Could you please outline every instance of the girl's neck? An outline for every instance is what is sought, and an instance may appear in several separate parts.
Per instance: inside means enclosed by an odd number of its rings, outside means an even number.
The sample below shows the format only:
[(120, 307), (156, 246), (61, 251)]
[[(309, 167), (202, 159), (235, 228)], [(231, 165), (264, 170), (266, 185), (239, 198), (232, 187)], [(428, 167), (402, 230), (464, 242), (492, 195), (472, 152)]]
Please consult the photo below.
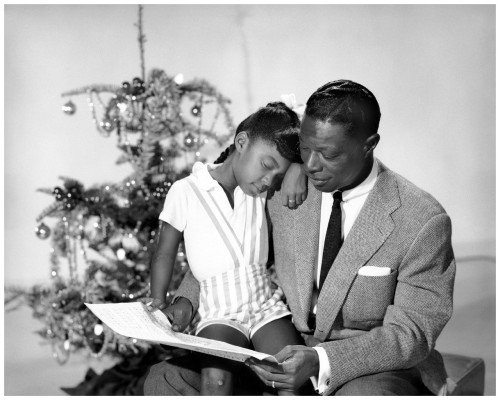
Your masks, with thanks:
[(233, 154), (231, 154), (220, 166), (214, 169), (209, 169), (210, 175), (229, 192), (233, 193), (235, 189), (238, 185), (236, 180), (232, 166)]

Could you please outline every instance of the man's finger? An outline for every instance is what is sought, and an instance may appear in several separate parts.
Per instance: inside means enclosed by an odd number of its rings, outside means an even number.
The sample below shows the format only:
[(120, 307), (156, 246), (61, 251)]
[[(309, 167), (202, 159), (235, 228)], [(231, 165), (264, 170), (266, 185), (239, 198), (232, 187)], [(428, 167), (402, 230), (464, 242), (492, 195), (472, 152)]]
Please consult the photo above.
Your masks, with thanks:
[(280, 365), (281, 364), (292, 357), (293, 357), (295, 349), (291, 346), (285, 346), (280, 352), (275, 355), (274, 356)]
[(267, 378), (267, 374), (275, 378), (279, 375), (281, 375), (284, 373), (283, 369), (281, 365), (277, 363), (264, 360), (258, 360), (251, 357), (244, 363), (251, 367), (256, 367), (265, 372)]

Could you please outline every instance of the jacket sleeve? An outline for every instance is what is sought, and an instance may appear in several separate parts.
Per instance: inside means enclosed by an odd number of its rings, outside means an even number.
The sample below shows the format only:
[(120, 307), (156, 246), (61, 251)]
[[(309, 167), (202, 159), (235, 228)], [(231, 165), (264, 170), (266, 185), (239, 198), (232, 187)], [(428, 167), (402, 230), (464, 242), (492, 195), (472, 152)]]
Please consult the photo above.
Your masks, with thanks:
[(199, 302), (200, 290), (199, 283), (193, 275), (189, 268), (182, 281), (173, 298), (172, 303), (176, 302), (178, 298), (182, 297), (186, 298), (191, 302), (193, 309), (193, 315), (197, 311), (199, 306)]
[(327, 353), (332, 374), (327, 381), (327, 390), (323, 393), (327, 396), (344, 383), (360, 376), (386, 371), (410, 368), (427, 358), (434, 347), (436, 340), (452, 314), (453, 292), (455, 273), (455, 262), (451, 242), (451, 222), (447, 214), (443, 213), (434, 216), (425, 223), (403, 259), (398, 269), (398, 275), (393, 304), (387, 308), (382, 326), (373, 329), (361, 335), (345, 339), (326, 342), (319, 344)]

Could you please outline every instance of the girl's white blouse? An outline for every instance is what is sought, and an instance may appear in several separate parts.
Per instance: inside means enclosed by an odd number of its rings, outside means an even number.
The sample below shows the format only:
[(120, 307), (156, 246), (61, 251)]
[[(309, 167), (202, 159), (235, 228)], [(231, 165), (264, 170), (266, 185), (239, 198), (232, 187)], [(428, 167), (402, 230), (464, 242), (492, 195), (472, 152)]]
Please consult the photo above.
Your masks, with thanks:
[[(200, 281), (234, 268), (234, 261), (224, 242), (209, 216), (188, 182), (188, 177), (175, 182), (171, 187), (165, 199), (164, 206), (159, 218), (183, 233), (188, 263), (195, 278)], [(215, 215), (225, 225), (224, 218), (228, 221), (243, 248), (243, 259), (247, 265), (253, 263), (266, 264), (268, 255), (268, 234), (265, 213), (266, 191), (257, 197), (247, 195), (237, 186), (234, 192), (234, 211), (231, 207), (228, 199), (223, 189), (210, 174), (208, 168), (212, 169), (217, 168), (221, 164), (204, 164), (197, 161), (193, 166), (191, 175), (197, 187), (211, 195), (217, 204)]]

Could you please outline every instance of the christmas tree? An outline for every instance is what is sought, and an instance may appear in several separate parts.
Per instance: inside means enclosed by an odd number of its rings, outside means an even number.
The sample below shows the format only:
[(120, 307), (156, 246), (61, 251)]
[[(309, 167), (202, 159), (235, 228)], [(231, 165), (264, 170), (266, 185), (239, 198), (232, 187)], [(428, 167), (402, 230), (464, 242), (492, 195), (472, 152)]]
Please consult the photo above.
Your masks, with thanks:
[[(86, 352), (98, 358), (107, 355), (122, 360), (143, 356), (152, 350), (151, 344), (118, 335), (105, 326), (85, 307), (84, 302), (101, 303), (135, 301), (149, 295), (149, 266), (155, 247), (159, 223), (158, 217), (169, 189), (173, 182), (189, 174), (193, 163), (198, 160), (203, 161), (202, 148), (211, 141), (220, 146), (227, 145), (234, 130), (228, 106), (229, 100), (207, 81), (198, 78), (185, 83), (181, 74), (170, 76), (161, 69), (153, 69), (145, 77), (142, 9), (139, 5), (137, 28), (141, 62), (141, 75), (121, 84), (92, 85), (62, 93), (67, 100), (61, 109), (69, 116), (77, 111), (72, 98), (86, 96), (96, 129), (105, 138), (115, 137), (120, 154), (116, 164), (129, 163), (134, 171), (120, 182), (98, 184), (87, 188), (76, 179), (63, 176), (57, 186), (38, 190), (54, 197), (54, 202), (37, 217), (36, 235), (41, 239), (51, 239), (50, 273), (51, 279), (46, 285), (37, 285), (28, 289), (16, 287), (6, 288), (6, 304), (26, 303), (32, 308), (34, 317), (43, 322), (44, 327), (38, 333), (51, 345), (54, 358), (63, 365), (72, 352)], [(187, 261), (181, 244), (169, 294), (173, 295), (188, 267)]]

